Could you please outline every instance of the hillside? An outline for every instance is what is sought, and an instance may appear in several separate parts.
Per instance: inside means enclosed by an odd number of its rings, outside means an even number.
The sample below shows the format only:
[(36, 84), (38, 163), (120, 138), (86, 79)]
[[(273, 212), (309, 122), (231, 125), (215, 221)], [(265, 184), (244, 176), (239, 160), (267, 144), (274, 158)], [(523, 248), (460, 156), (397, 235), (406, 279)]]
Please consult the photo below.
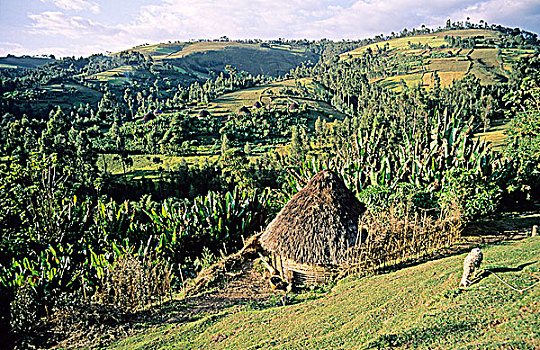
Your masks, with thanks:
[[(381, 275), (365, 278), (349, 278), (340, 282), (326, 294), (318, 292), (289, 296), (290, 305), (268, 306), (261, 308), (256, 304), (237, 305), (214, 313), (152, 326), (140, 334), (112, 345), (112, 348), (128, 349), (141, 348), (241, 348), (246, 349), (271, 348), (307, 348), (316, 349), (339, 348), (460, 348), (467, 345), (476, 348), (494, 347), (515, 348), (531, 348), (540, 346), (538, 327), (540, 323), (539, 310), (540, 287), (536, 286), (522, 294), (512, 290), (490, 274), (486, 274), (468, 289), (456, 289), (461, 275), (463, 260), (466, 254), (462, 254), (435, 260)], [(508, 283), (521, 289), (534, 284), (540, 277), (540, 263), (537, 258), (540, 251), (540, 241), (537, 237), (515, 242), (505, 241), (498, 243), (480, 245), (484, 252), (483, 268), (491, 270)]]
[[(354, 41), (292, 40), (206, 41), (145, 45), (113, 54), (62, 58), (47, 62), (9, 56), (0, 75), (0, 250), (0, 332), (14, 348), (76, 347), (151, 348), (383, 348), (394, 346), (403, 348), (502, 347), (538, 348), (538, 286), (520, 295), (497, 279), (496, 275), (521, 290), (539, 280), (538, 239), (525, 237), (540, 216), (540, 108), (540, 46), (535, 33), (492, 25), (492, 29), (457, 30), (435, 33), (425, 28)], [(309, 219), (301, 240), (309, 239), (310, 231), (327, 231), (326, 222), (338, 222), (354, 231), (346, 236), (341, 228), (312, 248), (291, 241), (290, 245), (321, 256), (335, 249), (323, 242), (339, 242), (349, 277), (325, 286), (306, 286), (291, 269), (281, 277), (295, 282), (281, 285), (288, 295), (270, 289), (263, 253), (256, 239), (299, 192), (311, 193), (290, 222), (318, 213), (317, 197), (334, 201), (344, 194), (366, 209), (362, 216), (343, 220), (340, 210), (318, 227)], [(485, 266), (498, 274), (485, 275), (466, 291), (456, 289), (465, 252), (480, 245), (486, 253)], [(326, 188), (340, 187), (339, 193), (318, 195), (305, 185), (329, 171), (336, 174)], [(275, 268), (289, 256), (271, 254)], [(471, 27), (458, 23), (447, 27)]]
[(393, 90), (401, 90), (404, 84), (410, 87), (418, 85), (431, 89), (439, 79), (440, 87), (446, 87), (468, 75), (474, 75), (484, 84), (494, 84), (506, 81), (511, 73), (513, 65), (519, 58), (533, 54), (535, 50), (528, 50), (516, 48), (500, 48), (505, 36), (498, 31), (479, 29), (464, 29), (462, 30), (452, 30), (406, 37), (396, 38), (367, 45), (340, 55), (341, 60), (365, 59), (367, 55), (371, 56), (372, 63), (370, 81), (378, 83)]
[(181, 71), (191, 73), (202, 79), (210, 78), (212, 73), (224, 71), (228, 65), (255, 75), (259, 74), (273, 76), (284, 75), (304, 61), (310, 61), (314, 63), (318, 60), (318, 56), (311, 52), (291, 45), (263, 44), (255, 44), (236, 42), (212, 41), (202, 41), (204, 42), (160, 44), (136, 47), (122, 52), (136, 52), (151, 57), (156, 61), (173, 65)]
[(32, 68), (36, 68), (44, 65), (50, 62), (54, 62), (54, 59), (50, 58), (23, 56), (20, 57), (7, 55), (7, 57), (0, 57), (0, 69), (7, 69), (5, 68), (11, 69)]

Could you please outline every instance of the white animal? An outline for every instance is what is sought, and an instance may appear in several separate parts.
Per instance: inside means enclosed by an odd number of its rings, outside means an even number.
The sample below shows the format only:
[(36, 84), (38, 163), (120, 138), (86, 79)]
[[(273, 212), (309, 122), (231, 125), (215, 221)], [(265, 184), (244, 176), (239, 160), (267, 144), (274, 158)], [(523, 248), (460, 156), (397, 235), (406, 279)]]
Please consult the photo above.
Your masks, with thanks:
[(471, 279), (475, 276), (478, 268), (479, 268), (483, 258), (483, 252), (478, 248), (474, 248), (466, 257), (464, 261), (463, 271), (463, 275), (459, 287), (467, 287), (471, 283)]

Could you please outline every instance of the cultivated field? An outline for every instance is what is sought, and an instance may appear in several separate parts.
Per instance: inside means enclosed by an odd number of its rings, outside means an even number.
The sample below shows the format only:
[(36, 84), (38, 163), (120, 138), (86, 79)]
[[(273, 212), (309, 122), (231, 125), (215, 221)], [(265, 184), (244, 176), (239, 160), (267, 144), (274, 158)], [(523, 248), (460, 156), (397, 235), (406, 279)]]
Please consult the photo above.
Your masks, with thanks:
[[(379, 49), (384, 49), (382, 55), (400, 61), (407, 56), (408, 74), (389, 74), (389, 77), (372, 79), (372, 82), (379, 82), (384, 86), (399, 92), (405, 84), (409, 87), (419, 85), (430, 88), (434, 86), (434, 72), (438, 73), (441, 87), (447, 87), (457, 80), (461, 79), (468, 74), (472, 74), (479, 78), (484, 84), (493, 84), (505, 81), (513, 66), (521, 57), (532, 54), (533, 50), (500, 49), (495, 46), (500, 40), (499, 33), (489, 30), (477, 29), (444, 31), (439, 33), (392, 39), (387, 41), (370, 44), (340, 55), (341, 59), (346, 60), (364, 55), (369, 47), (375, 55), (379, 54)], [(480, 46), (472, 49), (450, 47), (450, 42), (444, 39), (448, 36), (463, 38), (475, 37)], [(429, 48), (416, 48), (415, 45), (427, 45)], [(416, 61), (411, 61), (409, 57), (417, 57)]]

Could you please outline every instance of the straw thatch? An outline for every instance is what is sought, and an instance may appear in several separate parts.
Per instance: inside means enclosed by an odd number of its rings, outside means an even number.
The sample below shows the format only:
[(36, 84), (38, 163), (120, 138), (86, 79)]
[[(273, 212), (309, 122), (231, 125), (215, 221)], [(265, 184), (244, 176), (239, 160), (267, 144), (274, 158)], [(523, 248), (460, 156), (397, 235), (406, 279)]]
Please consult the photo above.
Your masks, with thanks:
[(290, 111), (294, 111), (298, 109), (299, 108), (299, 104), (295, 101), (294, 101), (289, 104), (288, 108)]
[(198, 117), (201, 118), (208, 117), (210, 116), (210, 112), (208, 110), (204, 109), (202, 110), (198, 113)]
[(238, 114), (249, 114), (251, 113), (249, 108), (245, 106), (242, 106), (242, 107), (238, 109)]
[(148, 113), (144, 115), (143, 120), (144, 122), (148, 122), (151, 121), (155, 119), (155, 115), (151, 112), (148, 112)]
[(336, 266), (347, 263), (349, 249), (364, 240), (359, 229), (359, 219), (365, 210), (364, 206), (345, 185), (342, 179), (335, 172), (324, 170), (314, 176), (304, 189), (295, 194), (266, 229), (260, 239), (261, 244), (264, 249), (288, 260), (301, 264)]

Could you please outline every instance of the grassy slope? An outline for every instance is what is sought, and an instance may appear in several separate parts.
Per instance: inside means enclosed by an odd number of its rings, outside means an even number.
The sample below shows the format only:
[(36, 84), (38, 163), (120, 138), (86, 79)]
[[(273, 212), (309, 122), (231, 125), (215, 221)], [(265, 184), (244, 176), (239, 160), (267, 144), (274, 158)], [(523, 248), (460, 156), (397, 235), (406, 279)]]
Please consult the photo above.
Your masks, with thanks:
[(208, 42), (184, 43), (168, 43), (137, 47), (126, 51), (133, 51), (151, 56), (155, 60), (169, 63), (177, 67), (182, 72), (191, 74), (201, 79), (206, 79), (211, 77), (210, 71), (218, 72), (224, 70), (225, 66), (229, 65), (253, 74), (265, 74), (274, 76), (287, 73), (302, 62), (309, 60), (316, 62), (319, 58), (313, 54), (288, 45), (270, 45), (263, 47), (258, 44), (251, 44), (235, 42), (225, 42), (212, 41)]
[(55, 60), (48, 58), (35, 57), (23, 56), (19, 57), (13, 56), (8, 57), (0, 57), (0, 68), (10, 68), (14, 69), (21, 68), (34, 68), (39, 67)]
[[(538, 348), (540, 344), (540, 285), (522, 294), (508, 288), (491, 275), (484, 278), (467, 290), (457, 290), (456, 286), (460, 279), (461, 267), (465, 253), (388, 273), (363, 279), (351, 278), (342, 281), (326, 296), (294, 305), (260, 310), (248, 305), (232, 307), (218, 314), (210, 315), (191, 322), (159, 325), (148, 331), (114, 344), (114, 348), (128, 349), (139, 348), (235, 348), (254, 349), (274, 347), (279, 348), (383, 348), (387, 347), (410, 348)], [(540, 278), (540, 239), (536, 237), (513, 243), (506, 242), (484, 248), (484, 268), (507, 270), (498, 273), (505, 281), (520, 288), (530, 285)], [(518, 266), (524, 267), (521, 271), (515, 271)]]

